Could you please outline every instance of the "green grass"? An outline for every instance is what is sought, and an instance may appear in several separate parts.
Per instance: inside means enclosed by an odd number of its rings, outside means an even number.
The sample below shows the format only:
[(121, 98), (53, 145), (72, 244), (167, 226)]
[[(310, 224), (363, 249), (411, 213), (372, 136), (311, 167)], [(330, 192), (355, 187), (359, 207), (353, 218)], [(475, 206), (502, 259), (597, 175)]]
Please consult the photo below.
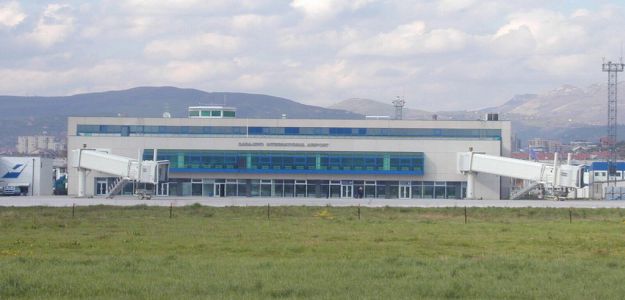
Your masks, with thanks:
[(140, 207), (76, 207), (76, 215), (72, 218), (72, 208), (0, 208), (0, 298), (229, 298), (322, 298), (329, 299), (504, 298), (613, 299), (625, 296), (625, 212), (617, 209), (573, 210), (570, 225), (568, 209), (534, 209), (468, 208), (468, 224), (464, 224), (464, 208), (421, 209), (417, 208), (361, 208), (361, 220), (356, 208), (310, 207), (272, 207), (269, 221), (266, 207), (237, 207), (215, 208), (195, 206), (173, 209), (173, 218), (169, 218), (169, 208)]

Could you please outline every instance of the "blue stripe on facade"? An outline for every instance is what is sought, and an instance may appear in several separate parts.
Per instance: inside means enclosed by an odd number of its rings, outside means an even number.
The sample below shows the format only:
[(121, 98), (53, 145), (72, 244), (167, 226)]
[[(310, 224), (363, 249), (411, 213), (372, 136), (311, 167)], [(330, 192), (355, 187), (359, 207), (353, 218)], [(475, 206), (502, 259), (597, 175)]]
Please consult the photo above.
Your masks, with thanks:
[(183, 135), (187, 136), (224, 135), (263, 136), (301, 136), (308, 137), (312, 136), (333, 137), (425, 137), (448, 138), (473, 138), (501, 140), (501, 129), (431, 128), (362, 128), (340, 127), (262, 127), (252, 126), (248, 127), (242, 126), (167, 126), (135, 125), (94, 125), (78, 124), (77, 129), (77, 136), (88, 136), (94, 134), (101, 134), (125, 136), (162, 135)]

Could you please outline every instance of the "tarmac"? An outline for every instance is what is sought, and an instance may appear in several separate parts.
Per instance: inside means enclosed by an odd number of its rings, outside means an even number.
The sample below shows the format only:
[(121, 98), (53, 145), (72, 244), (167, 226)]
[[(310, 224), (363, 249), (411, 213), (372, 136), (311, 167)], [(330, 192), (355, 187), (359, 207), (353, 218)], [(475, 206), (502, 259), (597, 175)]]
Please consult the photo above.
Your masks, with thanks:
[(156, 206), (181, 206), (192, 205), (197, 203), (204, 206), (222, 207), (231, 206), (327, 206), (400, 207), (506, 207), (513, 208), (518, 207), (555, 208), (625, 208), (625, 201), (587, 200), (568, 200), (564, 201), (546, 200), (467, 200), (445, 199), (390, 199), (368, 198), (296, 198), (242, 197), (210, 198), (202, 197), (155, 197), (149, 200), (142, 200), (129, 196), (119, 196), (112, 199), (107, 199), (103, 197), (85, 198), (80, 198), (68, 196), (5, 196), (0, 198), (0, 207), (35, 207), (39, 206), (58, 207), (85, 206), (107, 205), (114, 206), (135, 206), (139, 205)]

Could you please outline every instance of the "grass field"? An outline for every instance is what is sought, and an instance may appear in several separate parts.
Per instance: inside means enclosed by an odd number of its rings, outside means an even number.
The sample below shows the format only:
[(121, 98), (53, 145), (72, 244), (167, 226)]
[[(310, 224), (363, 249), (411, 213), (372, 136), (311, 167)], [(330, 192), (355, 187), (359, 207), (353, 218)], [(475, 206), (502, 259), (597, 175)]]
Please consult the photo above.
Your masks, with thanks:
[(571, 224), (568, 209), (532, 209), (470, 208), (466, 225), (463, 208), (426, 209), (412, 208), (362, 208), (360, 220), (356, 208), (308, 207), (272, 207), (268, 220), (266, 207), (236, 207), (218, 208), (195, 206), (173, 209), (173, 219), (168, 208), (141, 207), (77, 207), (73, 218), (71, 208), (0, 208), (0, 299), (15, 298), (345, 298), (363, 299), (436, 298), (499, 298), (617, 299), (625, 296), (625, 212), (617, 209), (573, 210)]

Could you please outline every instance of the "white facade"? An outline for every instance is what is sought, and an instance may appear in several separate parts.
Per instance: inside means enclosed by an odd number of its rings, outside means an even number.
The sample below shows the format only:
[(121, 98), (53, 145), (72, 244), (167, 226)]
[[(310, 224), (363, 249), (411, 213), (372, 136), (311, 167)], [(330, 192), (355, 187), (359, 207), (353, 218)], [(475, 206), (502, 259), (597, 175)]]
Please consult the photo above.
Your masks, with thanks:
[[(237, 182), (244, 190), (256, 184), (271, 184), (271, 196), (280, 180), (300, 182), (308, 181), (308, 190), (314, 181), (318, 185), (335, 184), (345, 186), (347, 196), (354, 196), (358, 187), (370, 184), (377, 185), (388, 198), (389, 189), (393, 190), (393, 195), (419, 197), (430, 194), (418, 189), (428, 189), (450, 182), (457, 185), (466, 181), (466, 177), (458, 172), (456, 164), (456, 153), (470, 150), (501, 156), (509, 156), (511, 144), (510, 121), (428, 121), (406, 120), (325, 120), (297, 119), (194, 119), (70, 117), (68, 121), (68, 149), (95, 148), (111, 149), (113, 154), (136, 158), (141, 153), (146, 158), (146, 153), (158, 156), (167, 151), (182, 150), (192, 153), (196, 151), (220, 151), (238, 153), (268, 153), (353, 153), (371, 153), (393, 157), (397, 153), (411, 153), (422, 158), (423, 169), (411, 174), (391, 171), (379, 173), (363, 171), (310, 172), (293, 170), (250, 169), (250, 161), (240, 163), (237, 170), (203, 172), (201, 166), (198, 170), (180, 154), (177, 158), (184, 167), (176, 167), (176, 157), (172, 163), (170, 178), (182, 180), (178, 188), (197, 194), (195, 187), (203, 184), (200, 195), (219, 195), (218, 189)], [(475, 184), (475, 198), (498, 199), (507, 196), (509, 187), (496, 175), (477, 174)], [(87, 194), (98, 194), (98, 180), (103, 180), (109, 175), (93, 173), (87, 177)], [(69, 169), (69, 195), (76, 194), (76, 170)], [(224, 128), (238, 128), (236, 134), (218, 132)], [(320, 128), (322, 133), (333, 129), (339, 134), (313, 133)], [(210, 128), (216, 132), (202, 133), (202, 128)], [(403, 186), (409, 186), (407, 193), (403, 193)], [(368, 135), (370, 132), (381, 132), (377, 135)], [(312, 133), (303, 135), (298, 130)], [(354, 134), (341, 134), (346, 130)], [(454, 191), (454, 197), (459, 197), (458, 192)], [(380, 182), (388, 186), (380, 188)], [(215, 190), (205, 191), (207, 186)], [(318, 186), (315, 196), (320, 195)], [(248, 186), (240, 185), (247, 181)]]

